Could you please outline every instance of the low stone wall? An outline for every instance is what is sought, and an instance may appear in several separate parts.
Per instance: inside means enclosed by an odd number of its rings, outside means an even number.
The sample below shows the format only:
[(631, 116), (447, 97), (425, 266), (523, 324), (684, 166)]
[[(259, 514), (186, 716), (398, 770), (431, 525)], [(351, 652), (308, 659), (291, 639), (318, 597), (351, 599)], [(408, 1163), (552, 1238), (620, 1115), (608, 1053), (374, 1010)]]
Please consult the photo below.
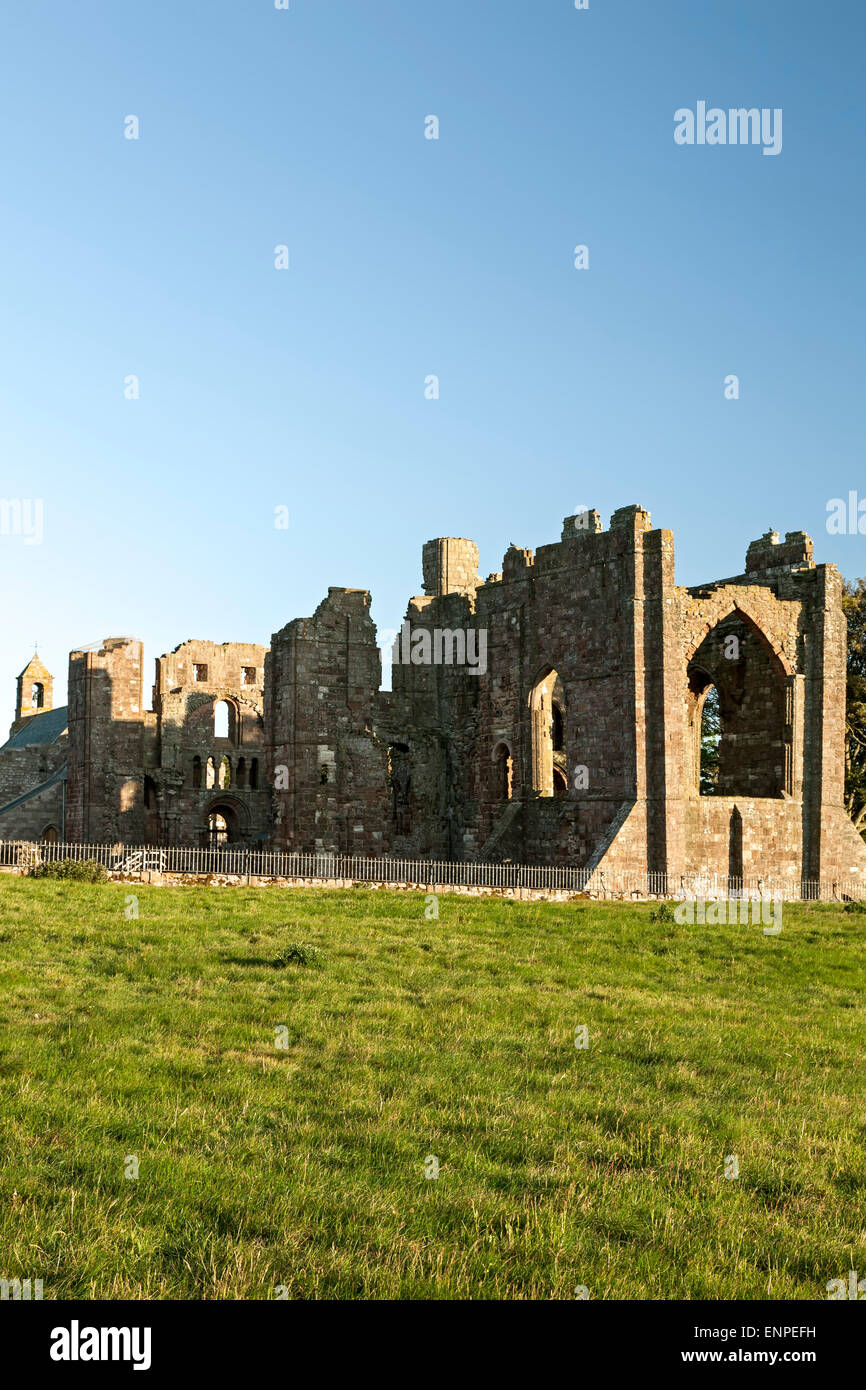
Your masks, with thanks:
[[(255, 875), (183, 874), (144, 869), (143, 873), (111, 873), (108, 878), (113, 882), (141, 885), (181, 887), (186, 886), (280, 888), (311, 888), (331, 890), (363, 889), (373, 891), (417, 892), (425, 894), (497, 898), (521, 901), (567, 902), (577, 900), (655, 901), (658, 895), (647, 895), (639, 892), (583, 891), (545, 888), (501, 887), (413, 882), (384, 882), (348, 879), (325, 879), (309, 877), (272, 877)], [(22, 875), (27, 870), (14, 866), (2, 866), (0, 873)]]
[(380, 882), (367, 880), (310, 878), (302, 877), (268, 877), (253, 875), (182, 875), (155, 871), (145, 871), (143, 875), (112, 875), (112, 880), (121, 882), (150, 883), (157, 886), (180, 886), (310, 888), (330, 890), (352, 890), (415, 892), (439, 896), (449, 894), (472, 897), (488, 897), (527, 901), (566, 902), (575, 899), (601, 898), (604, 894), (545, 888), (515, 888), (412, 882)]
[[(425, 894), (496, 898), (517, 901), (566, 903), (574, 900), (620, 902), (680, 902), (684, 900), (720, 901), (728, 897), (724, 881), (685, 884), (667, 892), (651, 892), (645, 887), (611, 885), (602, 881), (601, 873), (584, 889), (454, 884), (405, 880), (383, 881), (346, 878), (321, 878), (306, 876), (276, 876), (212, 873), (192, 874), (145, 869), (141, 871), (108, 872), (109, 881), (131, 885), (281, 888), (413, 892)], [(767, 883), (736, 890), (735, 898), (814, 902), (866, 901), (863, 885), (839, 880), (820, 883), (821, 894), (801, 896), (798, 884)], [(0, 873), (26, 875), (29, 867), (25, 864), (0, 866)]]

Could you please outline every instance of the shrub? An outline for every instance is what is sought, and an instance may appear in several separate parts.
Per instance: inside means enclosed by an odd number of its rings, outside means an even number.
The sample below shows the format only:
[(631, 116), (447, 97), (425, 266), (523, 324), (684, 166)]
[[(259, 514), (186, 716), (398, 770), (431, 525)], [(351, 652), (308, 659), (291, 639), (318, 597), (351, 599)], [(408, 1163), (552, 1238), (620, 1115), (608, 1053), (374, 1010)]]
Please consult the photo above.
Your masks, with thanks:
[(674, 923), (676, 919), (674, 914), (667, 902), (662, 902), (657, 909), (650, 913), (650, 921), (656, 923)]
[(94, 859), (82, 860), (65, 859), (40, 864), (30, 869), (27, 875), (35, 878), (44, 879), (68, 880), (91, 883), (104, 882), (109, 879), (108, 869)]
[(847, 913), (861, 913), (866, 912), (866, 902), (855, 900), (850, 900), (845, 903), (844, 911)]
[(321, 952), (315, 947), (301, 943), (293, 943), (279, 952), (274, 963), (277, 968), (283, 968), (292, 964), (296, 965), (321, 967), (323, 960)]

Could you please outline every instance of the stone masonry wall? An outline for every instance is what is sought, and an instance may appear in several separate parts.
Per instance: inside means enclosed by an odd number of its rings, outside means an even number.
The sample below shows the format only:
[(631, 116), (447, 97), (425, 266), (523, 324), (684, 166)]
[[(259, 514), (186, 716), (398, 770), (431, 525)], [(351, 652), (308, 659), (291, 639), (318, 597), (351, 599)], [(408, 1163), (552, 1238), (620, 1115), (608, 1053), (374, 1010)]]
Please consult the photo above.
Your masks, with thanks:
[(332, 588), (311, 619), (296, 619), (273, 636), (266, 669), (265, 708), (267, 776), (273, 791), (273, 841), (279, 847), (377, 855), (387, 848), (389, 785), (387, 744), (373, 727), (378, 709), (381, 664), (367, 590)]
[[(153, 697), (156, 737), (146, 759), (150, 810), (148, 842), (208, 844), (210, 817), (219, 813), (230, 827), (231, 838), (257, 845), (271, 838), (271, 792), (266, 778), (263, 709), (265, 647), (239, 643), (218, 644), (189, 640), (157, 660)], [(222, 704), (228, 717), (224, 732), (216, 732), (217, 707)]]
[[(0, 808), (48, 780), (65, 762), (67, 754), (67, 739), (52, 744), (5, 750), (0, 754)], [(57, 783), (34, 797), (5, 813), (0, 812), (0, 839), (17, 839), (40, 840), (50, 827), (60, 839), (63, 825), (65, 785)]]
[(141, 843), (144, 836), (144, 771), (143, 650), (141, 642), (131, 638), (106, 638), (101, 647), (69, 653), (68, 720), (69, 733), (67, 839), (83, 842), (116, 842)]
[[(152, 712), (142, 708), (142, 644), (119, 637), (70, 655), (67, 838), (200, 845), (215, 834), (252, 846), (417, 858), (506, 860), (674, 876), (697, 871), (773, 878), (866, 877), (866, 848), (843, 811), (846, 628), (839, 575), (834, 566), (816, 565), (807, 535), (768, 533), (749, 545), (743, 574), (687, 589), (675, 584), (672, 532), (654, 529), (643, 507), (619, 508), (606, 532), (595, 510), (565, 519), (560, 540), (534, 550), (510, 545), (498, 570), (482, 582), (474, 541), (440, 536), (422, 546), (423, 593), (411, 599), (392, 665), (392, 692), (380, 690), (381, 666), (368, 590), (332, 587), (311, 618), (293, 620), (274, 635), (270, 649), (243, 643), (186, 642), (158, 660)], [(701, 727), (714, 686), (721, 714), (718, 773), (713, 794), (701, 794)], [(47, 768), (45, 749), (16, 760), (12, 749), (0, 752), (0, 788), (18, 788)], [(33, 833), (44, 809), (36, 804), (0, 831), (11, 839), (25, 823)], [(221, 701), (231, 710), (229, 730), (221, 736), (215, 722)]]

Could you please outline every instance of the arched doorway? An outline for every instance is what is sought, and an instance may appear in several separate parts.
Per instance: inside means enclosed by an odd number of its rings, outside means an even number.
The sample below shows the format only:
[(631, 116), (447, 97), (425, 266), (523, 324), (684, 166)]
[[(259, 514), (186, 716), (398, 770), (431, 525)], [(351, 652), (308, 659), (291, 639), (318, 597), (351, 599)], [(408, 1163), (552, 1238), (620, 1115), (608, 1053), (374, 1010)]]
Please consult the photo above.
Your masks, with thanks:
[(205, 840), (208, 847), (214, 849), (220, 849), (243, 841), (247, 830), (248, 814), (242, 804), (226, 798), (219, 798), (210, 804), (206, 812), (205, 833)]

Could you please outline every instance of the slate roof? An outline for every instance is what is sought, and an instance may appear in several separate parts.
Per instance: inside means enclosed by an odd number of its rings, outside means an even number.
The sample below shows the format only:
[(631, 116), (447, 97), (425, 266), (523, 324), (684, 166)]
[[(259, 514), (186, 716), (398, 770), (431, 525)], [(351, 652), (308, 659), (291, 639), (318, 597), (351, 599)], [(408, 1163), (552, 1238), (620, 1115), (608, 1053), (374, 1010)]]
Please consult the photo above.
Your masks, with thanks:
[(67, 730), (67, 707), (63, 706), (28, 717), (23, 725), (0, 748), (0, 752), (8, 750), (55, 743)]

